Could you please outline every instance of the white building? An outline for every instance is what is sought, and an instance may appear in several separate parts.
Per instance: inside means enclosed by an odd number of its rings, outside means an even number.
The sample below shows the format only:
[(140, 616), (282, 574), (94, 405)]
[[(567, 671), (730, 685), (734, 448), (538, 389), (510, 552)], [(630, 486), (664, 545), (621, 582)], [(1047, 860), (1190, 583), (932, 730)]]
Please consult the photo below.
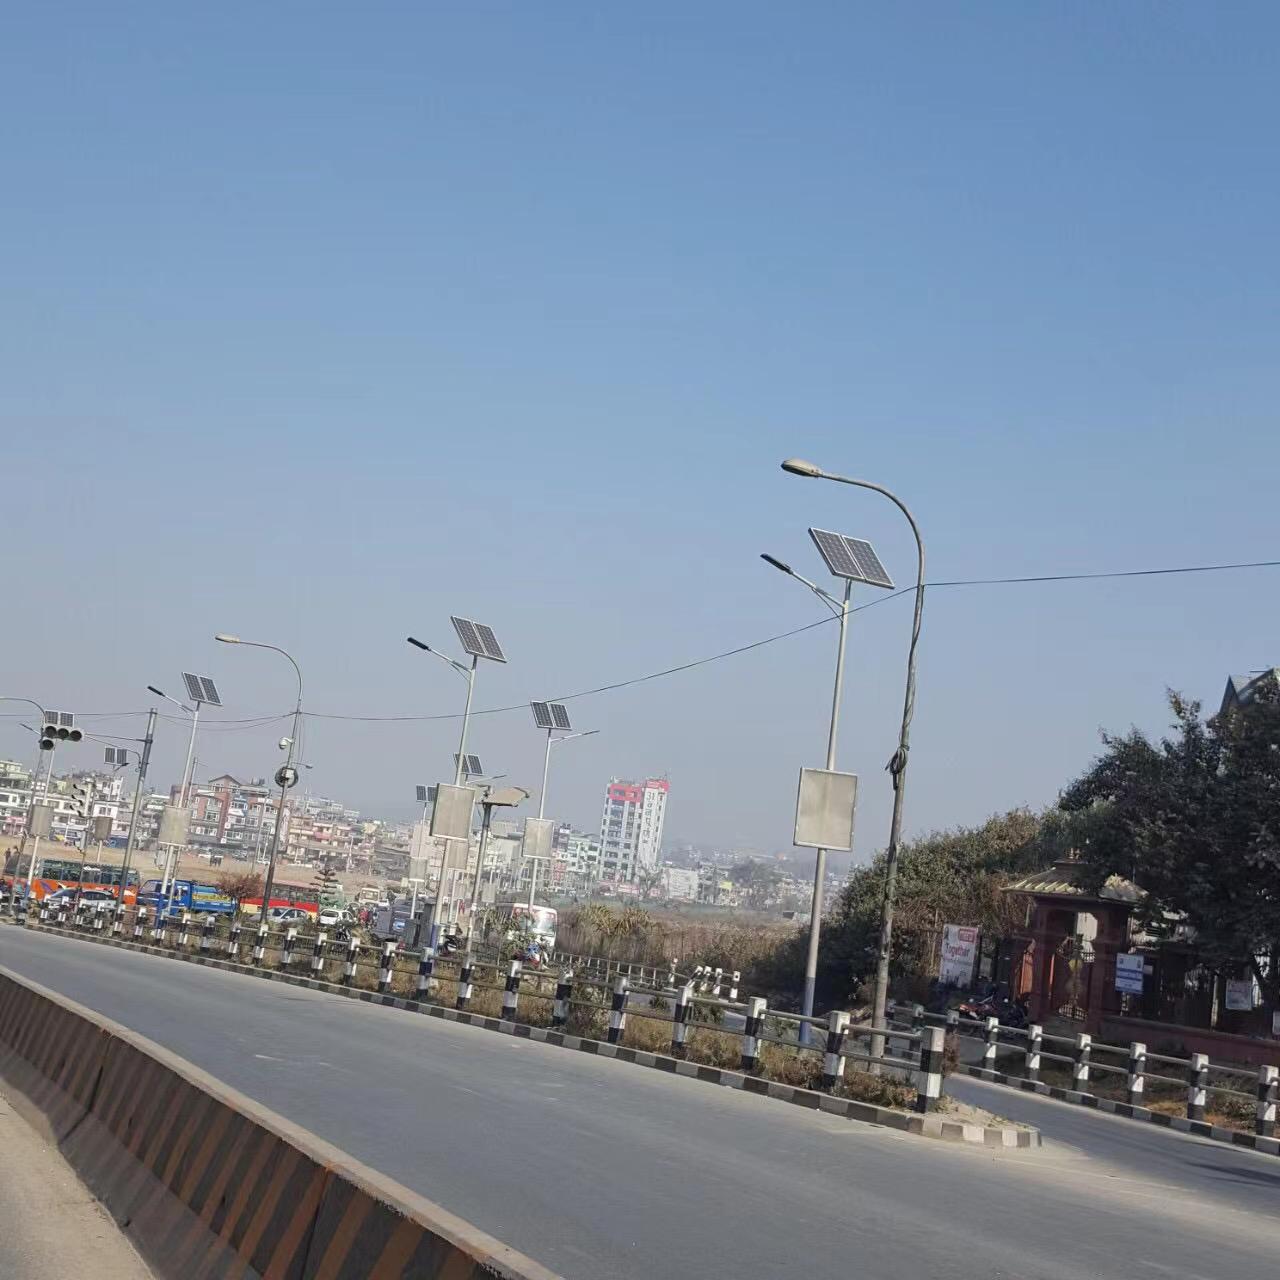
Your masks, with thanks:
[(640, 876), (653, 871), (658, 867), (669, 787), (667, 779), (648, 779), (638, 782), (613, 778), (607, 786), (601, 822), (601, 870), (603, 878), (620, 882), (635, 882)]

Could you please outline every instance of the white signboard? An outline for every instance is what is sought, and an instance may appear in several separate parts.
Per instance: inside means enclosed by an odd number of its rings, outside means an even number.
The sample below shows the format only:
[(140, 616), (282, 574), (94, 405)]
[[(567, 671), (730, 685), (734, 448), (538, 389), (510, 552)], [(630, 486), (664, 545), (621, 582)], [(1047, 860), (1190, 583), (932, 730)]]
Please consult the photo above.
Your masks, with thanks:
[(1144, 957), (1137, 953), (1118, 953), (1116, 957), (1115, 988), (1117, 992), (1140, 995), (1144, 992)]
[(1244, 979), (1230, 979), (1226, 981), (1225, 1003), (1228, 1010), (1248, 1011), (1254, 1007), (1253, 994), (1254, 983), (1252, 978)]
[(976, 927), (953, 925), (944, 925), (940, 978), (943, 983), (966, 987), (971, 985), (978, 946), (979, 931)]

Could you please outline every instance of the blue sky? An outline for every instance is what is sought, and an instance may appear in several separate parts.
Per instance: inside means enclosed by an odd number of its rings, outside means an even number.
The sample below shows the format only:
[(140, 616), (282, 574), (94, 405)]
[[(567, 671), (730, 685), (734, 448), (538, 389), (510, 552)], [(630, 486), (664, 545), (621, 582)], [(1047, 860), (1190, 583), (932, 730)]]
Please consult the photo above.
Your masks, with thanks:
[[(351, 715), (450, 715), (461, 709), (462, 682), (403, 642), (409, 631), (447, 646), (452, 611), (491, 622), (512, 662), (481, 672), (478, 707), (570, 693), (721, 650), (821, 617), (815, 602), (755, 558), (766, 549), (817, 575), (810, 523), (871, 538), (897, 580), (910, 579), (913, 547), (894, 508), (871, 495), (783, 476), (777, 462), (792, 454), (890, 485), (917, 510), (936, 579), (1280, 558), (1275, 502), (1279, 186), (1276, 129), (1280, 19), (1265, 5), (431, 5), (28, 6), (9, 14), (0, 65), (7, 129), (0, 398), (8, 568), (5, 690), (86, 712), (138, 711), (185, 668), (215, 675), (234, 719), (288, 708), (291, 681), (283, 659), (213, 644), (217, 629), (285, 645), (304, 665), (309, 709)], [(1277, 661), (1275, 570), (1107, 583), (938, 590), (928, 604), (907, 818), (913, 831), (1050, 800), (1096, 750), (1099, 727), (1162, 726), (1166, 685), (1215, 702), (1227, 674)], [(558, 752), (550, 811), (591, 827), (609, 774), (671, 776), (670, 834), (785, 848), (798, 766), (822, 762), (835, 629), (827, 627), (697, 671), (572, 704), (577, 721), (602, 733)], [(314, 787), (376, 811), (407, 814), (413, 785), (447, 774), (455, 724), (312, 721), (306, 733)], [(854, 625), (840, 764), (863, 775), (858, 853), (882, 843), (909, 612), (905, 599), (867, 613)], [(540, 743), (526, 712), (480, 718), (472, 742), (488, 764), (537, 790)], [(201, 772), (269, 773), (279, 727), (216, 729), (201, 742)], [(176, 775), (184, 745), (180, 726), (163, 724), (154, 778)], [(29, 755), (29, 739), (3, 720), (0, 753)], [(93, 721), (101, 732), (138, 733), (137, 718)]]

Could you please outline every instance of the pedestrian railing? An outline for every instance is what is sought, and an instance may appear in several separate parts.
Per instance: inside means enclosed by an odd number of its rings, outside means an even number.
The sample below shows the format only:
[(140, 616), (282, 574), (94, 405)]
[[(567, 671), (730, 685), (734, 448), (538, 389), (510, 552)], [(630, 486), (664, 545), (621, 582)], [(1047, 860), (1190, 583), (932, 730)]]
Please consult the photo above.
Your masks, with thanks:
[[(890, 1004), (888, 1021), (896, 1037), (904, 1028), (914, 1031), (926, 1026), (940, 1026), (949, 1032), (983, 1041), (982, 1069), (1000, 1075), (999, 1055), (1021, 1061), (1022, 1078), (1039, 1084), (1045, 1062), (1062, 1064), (1070, 1070), (1071, 1092), (1098, 1097), (1091, 1083), (1097, 1075), (1124, 1078), (1126, 1105), (1146, 1108), (1148, 1084), (1162, 1084), (1185, 1090), (1185, 1114), (1188, 1120), (1204, 1122), (1210, 1095), (1254, 1104), (1254, 1133), (1266, 1137), (1276, 1137), (1277, 1108), (1280, 1103), (1280, 1068), (1274, 1065), (1259, 1066), (1253, 1076), (1239, 1066), (1213, 1062), (1202, 1052), (1180, 1057), (1151, 1052), (1142, 1041), (1120, 1046), (1095, 1040), (1084, 1031), (1068, 1037), (1049, 1033), (1038, 1023), (1022, 1027), (1002, 1026), (997, 1018), (975, 1019), (952, 1010), (945, 1014), (928, 1013), (919, 1005)], [(1044, 1046), (1061, 1046), (1061, 1052)]]

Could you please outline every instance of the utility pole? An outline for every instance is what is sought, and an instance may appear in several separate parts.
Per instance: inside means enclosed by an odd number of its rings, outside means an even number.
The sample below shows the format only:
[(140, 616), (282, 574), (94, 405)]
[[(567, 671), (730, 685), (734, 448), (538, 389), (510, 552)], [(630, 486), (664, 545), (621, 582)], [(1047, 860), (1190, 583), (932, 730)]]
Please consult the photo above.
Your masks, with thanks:
[(157, 712), (153, 706), (149, 711), (142, 752), (139, 757), (137, 783), (135, 791), (125, 852), (120, 875), (120, 885), (117, 918), (122, 919), (124, 911), (130, 861), (136, 844), (140, 808), (153, 741)]

